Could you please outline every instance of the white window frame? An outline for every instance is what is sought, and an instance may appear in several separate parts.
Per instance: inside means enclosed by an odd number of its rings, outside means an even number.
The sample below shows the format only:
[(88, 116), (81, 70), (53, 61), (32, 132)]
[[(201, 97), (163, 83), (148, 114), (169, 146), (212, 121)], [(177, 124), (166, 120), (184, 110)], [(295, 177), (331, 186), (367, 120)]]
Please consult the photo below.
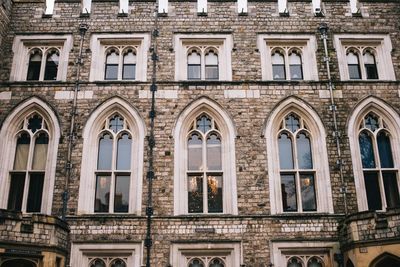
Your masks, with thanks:
[[(266, 138), (268, 166), (269, 186), (271, 210), (271, 214), (321, 213), (333, 213), (332, 191), (331, 188), (326, 141), (326, 134), (324, 126), (316, 111), (309, 106), (305, 102), (293, 97), (289, 97), (283, 101), (276, 107), (270, 115), (267, 122), (264, 134)], [(292, 112), (295, 113), (303, 119), (307, 125), (312, 137), (311, 142), (313, 158), (315, 181), (315, 192), (317, 211), (284, 212), (282, 202), (280, 169), (279, 160), (278, 134), (283, 119)]]
[(197, 12), (201, 14), (206, 14), (208, 12), (207, 7), (208, 5), (207, 0), (197, 0)]
[[(187, 73), (187, 57), (189, 48), (202, 46), (203, 47), (210, 47), (217, 48), (218, 59), (219, 65), (218, 67), (219, 71), (219, 81), (232, 81), (232, 66), (231, 55), (233, 44), (232, 36), (228, 34), (177, 34), (174, 38), (175, 64), (175, 80), (179, 81), (184, 80), (188, 80)], [(203, 80), (206, 78), (202, 75), (201, 79)], [(204, 60), (200, 64), (205, 65)]]
[(170, 1), (166, 0), (158, 0), (158, 13), (161, 14), (167, 14), (168, 12), (168, 2)]
[[(33, 47), (37, 47), (44, 51), (50, 48), (54, 47), (60, 50), (57, 80), (66, 81), (67, 77), (68, 60), (69, 52), (72, 49), (73, 41), (72, 35), (17, 35), (14, 39), (12, 50), (14, 55), (13, 60), (10, 77), (10, 81), (26, 81), (30, 57), (29, 52)], [(44, 53), (42, 56), (42, 64), (41, 79), (38, 81), (43, 81), (44, 71), (44, 67), (43, 60), (46, 60)]]
[(10, 178), (9, 171), (12, 170), (14, 161), (17, 137), (15, 136), (18, 131), (22, 121), (27, 115), (33, 112), (36, 112), (42, 116), (48, 123), (49, 140), (48, 147), (48, 151), (43, 188), (43, 191), (41, 207), (41, 213), (50, 215), (52, 206), (55, 178), (55, 174), (57, 155), (58, 146), (61, 133), (58, 119), (52, 108), (49, 105), (39, 98), (34, 97), (24, 101), (15, 108), (7, 117), (3, 123), (0, 133), (0, 152), (0, 162), (2, 163), (0, 166), (0, 208), (7, 209), (7, 205), (10, 186)]
[[(389, 35), (379, 34), (341, 34), (337, 35), (334, 35), (334, 46), (336, 50), (338, 59), (340, 79), (345, 81), (350, 80), (348, 70), (346, 53), (348, 48), (357, 48), (360, 52), (371, 47), (376, 52), (375, 59), (378, 75), (378, 80), (388, 80), (392, 81), (396, 80), (391, 54), (392, 48), (391, 40)], [(362, 53), (359, 58), (362, 80), (367, 80), (365, 72), (364, 65), (362, 65)]]
[[(400, 142), (400, 117), (396, 111), (382, 100), (374, 97), (368, 97), (359, 103), (352, 112), (347, 124), (348, 128), (348, 135), (351, 154), (355, 185), (356, 189), (357, 201), (359, 211), (367, 211), (368, 209), (367, 195), (366, 194), (364, 176), (359, 144), (359, 126), (361, 122), (368, 113), (373, 112), (382, 118), (387, 125), (387, 128), (390, 133), (390, 137), (393, 157), (394, 169), (400, 170), (400, 150), (399, 146)], [(385, 203), (387, 202), (382, 201), (382, 206), (383, 210), (386, 210)], [(398, 178), (398, 187), (400, 191), (400, 179)], [(384, 190), (380, 190), (381, 194), (384, 194)], [(399, 175), (399, 171), (397, 171), (397, 175)], [(383, 198), (386, 196), (380, 196)]]
[(129, 12), (129, 0), (119, 0), (119, 14), (128, 14)]
[(236, 169), (235, 160), (235, 145), (236, 131), (232, 120), (225, 110), (222, 109), (218, 104), (207, 98), (202, 97), (192, 103), (182, 111), (176, 123), (173, 131), (174, 143), (174, 215), (179, 215), (188, 214), (188, 201), (187, 174), (186, 170), (187, 162), (187, 134), (192, 123), (199, 115), (205, 112), (211, 116), (217, 123), (220, 129), (222, 142), (223, 190), (223, 213), (215, 213), (215, 215), (222, 214), (238, 214), (237, 201)]
[(281, 242), (277, 241), (271, 241), (270, 244), (271, 249), (270, 252), (273, 266), (287, 266), (287, 258), (292, 255), (297, 257), (304, 256), (309, 256), (311, 257), (317, 255), (324, 255), (324, 267), (338, 267), (337, 263), (334, 259), (334, 254), (340, 252), (340, 247), (339, 243), (333, 242), (304, 241), (293, 242), (285, 241)]
[(93, 34), (91, 37), (90, 44), (92, 53), (92, 57), (89, 81), (104, 81), (105, 64), (106, 56), (106, 51), (108, 47), (121, 45), (126, 46), (131, 46), (136, 48), (136, 77), (135, 81), (146, 81), (147, 77), (147, 55), (150, 45), (150, 34)]
[(141, 267), (143, 262), (143, 243), (120, 243), (122, 244), (114, 243), (110, 244), (98, 243), (72, 243), (71, 249), (70, 266), (73, 267), (89, 267), (89, 257), (97, 257), (101, 258), (103, 256), (124, 257), (128, 257), (127, 266), (132, 267)]
[(217, 258), (222, 256), (226, 258), (225, 266), (241, 266), (243, 263), (242, 247), (240, 242), (232, 243), (203, 243), (197, 242), (195, 243), (172, 243), (170, 251), (170, 264), (175, 267), (187, 267), (187, 258), (190, 257), (196, 258), (195, 257), (201, 258), (203, 256), (212, 256)]
[(81, 171), (78, 204), (78, 214), (95, 214), (94, 210), (96, 183), (95, 171), (97, 167), (98, 137), (102, 124), (106, 118), (117, 112), (123, 116), (129, 123), (132, 127), (132, 144), (133, 150), (131, 162), (131, 175), (129, 195), (129, 208), (128, 213), (139, 215), (141, 214), (142, 190), (143, 157), (144, 151), (145, 125), (138, 111), (125, 101), (117, 97), (115, 97), (106, 101), (93, 111), (87, 121), (83, 131), (83, 143)]
[[(291, 34), (260, 34), (257, 39), (257, 43), (261, 58), (261, 62), (262, 80), (273, 80), (272, 62), (271, 55), (274, 49), (278, 48), (286, 52), (287, 55), (290, 50), (296, 48), (301, 52), (303, 75), (303, 80), (313, 80), (318, 81), (318, 71), (316, 58), (317, 44), (315, 35), (305, 35), (301, 34), (297, 35)], [(290, 80), (289, 64), (288, 57), (285, 55), (286, 80)]]
[(246, 0), (237, 0), (238, 14), (244, 14), (248, 13), (248, 1)]

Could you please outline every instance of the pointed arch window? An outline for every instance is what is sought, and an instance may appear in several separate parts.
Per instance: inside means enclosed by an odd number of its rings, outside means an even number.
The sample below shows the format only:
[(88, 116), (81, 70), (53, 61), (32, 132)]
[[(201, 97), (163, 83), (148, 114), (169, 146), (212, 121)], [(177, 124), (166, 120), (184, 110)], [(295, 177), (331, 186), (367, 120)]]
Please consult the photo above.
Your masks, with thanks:
[(303, 75), (302, 60), (301, 55), (298, 51), (294, 50), (289, 54), (289, 63), (290, 79), (293, 80), (303, 80)]
[(220, 258), (214, 257), (209, 257), (205, 256), (203, 257), (198, 257), (190, 259), (189, 260), (187, 267), (224, 267), (226, 266), (224, 260)]
[(371, 51), (367, 50), (364, 53), (363, 57), (364, 65), (366, 76), (367, 79), (377, 79), (379, 78), (378, 75), (376, 62), (374, 54)]
[(347, 53), (347, 61), (349, 76), (350, 79), (361, 79), (361, 72), (360, 68), (359, 57), (358, 53), (352, 50), (349, 50)]
[(110, 49), (107, 53), (105, 65), (105, 80), (117, 80), (118, 78), (118, 74), (119, 56), (119, 52), (115, 49)]
[(89, 267), (126, 267), (127, 265), (126, 261), (128, 260), (126, 259), (107, 257), (102, 257), (100, 258), (96, 258), (91, 260), (88, 266)]
[(129, 200), (132, 163), (132, 135), (130, 127), (125, 119), (117, 113), (107, 118), (105, 122), (102, 130), (99, 134), (98, 145), (97, 168), (95, 172), (96, 182), (96, 187), (94, 209), (95, 212), (103, 212), (108, 213), (119, 212), (124, 213), (129, 211)]
[(33, 49), (30, 53), (28, 70), (27, 79), (28, 80), (39, 80), (41, 68), (42, 58), (42, 54), (41, 50), (37, 49)]
[(311, 135), (302, 119), (293, 113), (285, 117), (278, 135), (279, 158), (280, 166), (281, 189), (282, 199), (283, 211), (287, 212), (306, 211), (317, 211), (315, 184), (315, 173), (313, 165), (313, 158), (311, 144)]
[(275, 51), (272, 55), (271, 57), (272, 59), (272, 63), (273, 79), (276, 80), (286, 80), (285, 61), (283, 54), (279, 51)]
[(59, 51), (54, 49), (53, 49), (48, 52), (46, 62), (45, 72), (44, 76), (44, 80), (55, 80), (57, 79), (59, 60)]
[(191, 50), (189, 54), (188, 55), (187, 60), (188, 64), (187, 68), (188, 72), (188, 79), (191, 80), (200, 80), (201, 78), (201, 55), (199, 51), (195, 50)]
[(399, 207), (400, 205), (398, 169), (394, 165), (391, 134), (387, 128), (384, 119), (371, 112), (365, 116), (360, 124), (358, 138), (366, 194), (368, 206), (368, 210), (381, 210), (387, 208)]
[(59, 49), (55, 48), (50, 48), (43, 47), (39, 48), (32, 48), (30, 51), (27, 74), (26, 80), (34, 80), (38, 81), (47, 80), (57, 80), (58, 76), (58, 69), (59, 63), (60, 53)]
[(136, 52), (132, 49), (128, 49), (124, 52), (123, 61), (123, 70), (122, 79), (125, 80), (135, 80), (136, 68)]
[(12, 210), (26, 212), (41, 212), (43, 189), (46, 167), (48, 153), (49, 135), (47, 123), (41, 115), (37, 113), (32, 113), (23, 120), (16, 136), (16, 143), (13, 167), (9, 174), (10, 182), (8, 197), (7, 209)]
[(223, 171), (222, 162), (221, 135), (217, 124), (211, 117), (206, 114), (202, 114), (195, 120), (188, 134), (187, 143), (188, 158), (187, 167), (188, 191), (188, 213), (223, 213)]
[(217, 80), (219, 79), (218, 74), (219, 73), (218, 66), (218, 55), (214, 50), (210, 49), (205, 55), (205, 79), (208, 80)]

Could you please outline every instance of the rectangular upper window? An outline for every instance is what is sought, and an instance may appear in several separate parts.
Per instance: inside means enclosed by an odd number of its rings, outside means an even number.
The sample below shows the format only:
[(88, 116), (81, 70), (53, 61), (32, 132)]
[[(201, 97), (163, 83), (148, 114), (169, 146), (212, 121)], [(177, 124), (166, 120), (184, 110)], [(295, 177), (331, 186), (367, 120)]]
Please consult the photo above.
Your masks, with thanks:
[(110, 80), (129, 80), (146, 81), (147, 63), (147, 53), (149, 46), (150, 39), (148, 34), (93, 34), (91, 40), (92, 61), (89, 81)]
[(392, 51), (392, 45), (389, 35), (376, 35), (372, 34), (368, 35), (364, 34), (342, 34), (334, 36), (334, 43), (337, 53), (341, 80), (395, 80), (395, 75), (390, 52)]
[(45, 81), (60, 80), (65, 81), (66, 79), (69, 53), (72, 47), (72, 35), (26, 35), (24, 36), (16, 36), (13, 45), (13, 51), (14, 55), (10, 79), (12, 81)]
[(316, 50), (316, 38), (312, 35), (304, 35), (268, 34), (258, 36), (258, 46), (261, 55), (262, 77), (263, 80), (318, 80), (318, 76), (315, 52)]
[(188, 34), (179, 34), (175, 36), (175, 61), (176, 59), (175, 76), (175, 80), (232, 80), (231, 54), (232, 46), (232, 39), (231, 35), (215, 34), (196, 34), (192, 35)]

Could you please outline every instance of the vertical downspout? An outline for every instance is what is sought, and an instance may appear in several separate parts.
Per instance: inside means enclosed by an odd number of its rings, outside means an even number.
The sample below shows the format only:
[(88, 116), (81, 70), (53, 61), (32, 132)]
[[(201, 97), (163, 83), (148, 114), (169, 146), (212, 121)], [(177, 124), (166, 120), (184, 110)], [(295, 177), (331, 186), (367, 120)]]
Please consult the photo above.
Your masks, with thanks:
[(72, 165), (71, 161), (72, 157), (72, 153), (74, 142), (76, 136), (75, 131), (75, 118), (77, 114), (76, 112), (77, 108), (77, 103), (78, 93), (80, 89), (80, 70), (82, 63), (82, 59), (84, 38), (86, 33), (88, 29), (88, 25), (83, 23), (79, 24), (80, 40), (80, 45), (78, 58), (76, 62), (76, 76), (74, 90), (72, 108), (70, 113), (71, 117), (70, 122), (70, 127), (68, 135), (68, 141), (67, 160), (65, 168), (66, 168), (66, 175), (64, 191), (62, 195), (63, 204), (62, 209), (62, 218), (64, 221), (66, 216), (67, 210), (67, 205), (69, 197), (68, 189), (72, 174)]
[(148, 183), (148, 196), (146, 210), (147, 222), (147, 226), (145, 242), (146, 252), (146, 267), (150, 267), (151, 253), (151, 248), (153, 244), (151, 233), (151, 229), (153, 210), (153, 206), (152, 191), (154, 175), (154, 149), (155, 145), (154, 128), (154, 121), (156, 116), (155, 103), (155, 94), (157, 90), (157, 63), (158, 59), (157, 50), (157, 37), (159, 36), (158, 23), (158, 1), (156, 1), (154, 13), (155, 18), (154, 23), (154, 28), (152, 32), (151, 41), (151, 48), (150, 48), (152, 64), (152, 74), (150, 90), (151, 92), (151, 109), (149, 113), (150, 123), (150, 133), (148, 139), (148, 143), (149, 149), (148, 158), (149, 162), (147, 175)]

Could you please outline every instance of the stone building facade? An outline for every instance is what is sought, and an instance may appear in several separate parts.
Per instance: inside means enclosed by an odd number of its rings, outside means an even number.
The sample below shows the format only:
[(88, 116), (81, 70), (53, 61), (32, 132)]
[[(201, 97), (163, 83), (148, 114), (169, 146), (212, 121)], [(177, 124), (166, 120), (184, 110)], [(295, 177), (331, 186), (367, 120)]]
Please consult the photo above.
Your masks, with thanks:
[[(148, 196), (150, 177), (149, 166), (155, 168), (152, 183), (151, 266), (228, 266), (272, 266), (375, 267), (400, 266), (400, 145), (400, 49), (400, 6), (398, 1), (251, 1), (207, 0), (139, 1), (61, 0), (44, 2), (40, 0), (3, 0), (0, 15), (0, 267), (18, 266), (56, 267), (115, 266), (146, 266)], [(156, 86), (154, 129), (150, 121), (154, 86)], [(150, 151), (153, 132), (155, 141), (153, 155)]]

